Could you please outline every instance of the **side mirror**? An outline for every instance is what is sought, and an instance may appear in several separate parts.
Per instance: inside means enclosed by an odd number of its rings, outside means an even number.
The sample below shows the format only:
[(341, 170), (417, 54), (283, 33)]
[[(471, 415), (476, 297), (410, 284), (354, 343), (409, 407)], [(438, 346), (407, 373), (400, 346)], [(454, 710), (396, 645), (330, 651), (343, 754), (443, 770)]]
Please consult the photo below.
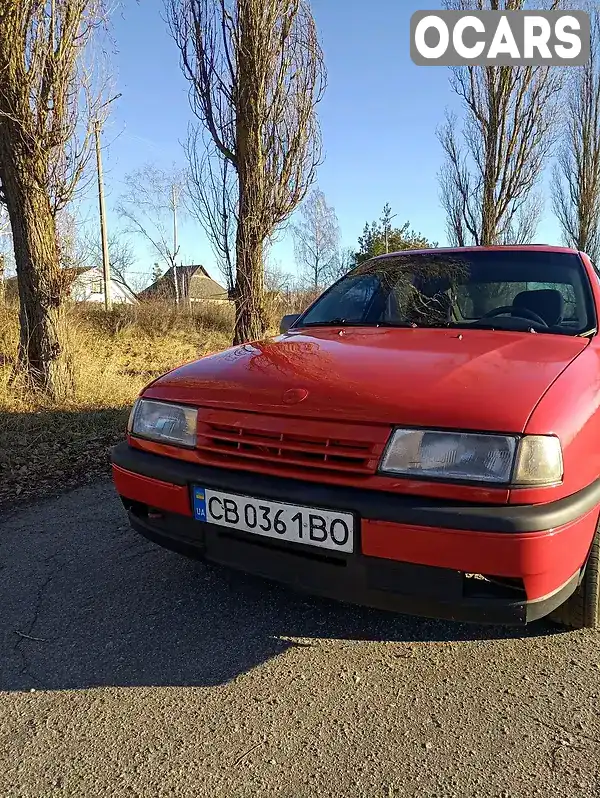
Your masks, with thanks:
[(300, 316), (302, 314), (288, 314), (283, 317), (280, 323), (280, 333), (286, 333), (290, 328)]

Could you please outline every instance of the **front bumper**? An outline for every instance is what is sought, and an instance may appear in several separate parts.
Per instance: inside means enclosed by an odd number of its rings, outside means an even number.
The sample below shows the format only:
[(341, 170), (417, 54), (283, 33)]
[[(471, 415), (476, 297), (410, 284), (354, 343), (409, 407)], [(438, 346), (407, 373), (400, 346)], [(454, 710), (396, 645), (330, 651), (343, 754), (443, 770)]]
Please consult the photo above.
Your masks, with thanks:
[[(473, 505), (330, 486), (287, 479), (204, 467), (143, 452), (123, 443), (112, 449), (114, 483), (125, 505), (133, 528), (148, 538), (168, 548), (280, 582), (308, 592), (358, 604), (430, 617), (486, 623), (523, 624), (544, 616), (563, 603), (577, 587), (595, 529), (600, 498), (600, 482), (568, 499), (540, 506), (503, 506)], [(193, 484), (274, 500), (354, 511), (360, 518), (357, 553), (346, 555), (264, 538), (193, 520), (190, 489)], [(472, 578), (473, 574), (485, 575), (495, 581)]]

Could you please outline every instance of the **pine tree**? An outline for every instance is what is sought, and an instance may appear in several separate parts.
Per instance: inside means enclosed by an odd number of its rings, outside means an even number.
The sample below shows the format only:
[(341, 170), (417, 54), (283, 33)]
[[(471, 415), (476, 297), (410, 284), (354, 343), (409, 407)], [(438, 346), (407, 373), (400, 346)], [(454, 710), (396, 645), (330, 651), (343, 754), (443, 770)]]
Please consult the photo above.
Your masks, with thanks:
[(154, 263), (152, 273), (152, 280), (153, 282), (157, 282), (163, 275), (163, 273), (159, 263)]

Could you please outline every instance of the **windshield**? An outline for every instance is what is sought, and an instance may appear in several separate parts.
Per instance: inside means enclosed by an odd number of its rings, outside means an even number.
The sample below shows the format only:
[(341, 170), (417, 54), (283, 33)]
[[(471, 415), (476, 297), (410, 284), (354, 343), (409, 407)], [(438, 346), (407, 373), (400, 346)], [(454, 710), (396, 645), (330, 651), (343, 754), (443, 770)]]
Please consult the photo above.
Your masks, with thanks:
[(369, 261), (356, 268), (326, 292), (299, 319), (295, 327), (334, 325), (444, 327), (473, 327), (576, 335), (592, 331), (596, 324), (589, 281), (580, 258), (575, 253), (522, 250), (490, 250), (399, 255)]

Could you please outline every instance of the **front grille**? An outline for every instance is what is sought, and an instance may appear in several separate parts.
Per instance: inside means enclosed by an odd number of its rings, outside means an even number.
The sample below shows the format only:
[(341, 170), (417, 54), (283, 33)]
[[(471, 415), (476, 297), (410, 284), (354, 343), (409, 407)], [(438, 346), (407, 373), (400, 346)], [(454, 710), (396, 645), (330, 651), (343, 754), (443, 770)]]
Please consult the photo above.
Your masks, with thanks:
[[(269, 463), (282, 468), (300, 468), (367, 476), (375, 473), (384, 442), (358, 440), (334, 434), (330, 436), (287, 432), (292, 423), (299, 427), (303, 422), (261, 417), (249, 423), (246, 416), (246, 423), (234, 422), (229, 423), (199, 420), (197, 448), (211, 459), (217, 458), (225, 464), (239, 464), (249, 467), (255, 462)], [(277, 430), (277, 426), (285, 426), (286, 430)], [(320, 422), (323, 426), (338, 427)], [(310, 425), (315, 428), (315, 421)]]

